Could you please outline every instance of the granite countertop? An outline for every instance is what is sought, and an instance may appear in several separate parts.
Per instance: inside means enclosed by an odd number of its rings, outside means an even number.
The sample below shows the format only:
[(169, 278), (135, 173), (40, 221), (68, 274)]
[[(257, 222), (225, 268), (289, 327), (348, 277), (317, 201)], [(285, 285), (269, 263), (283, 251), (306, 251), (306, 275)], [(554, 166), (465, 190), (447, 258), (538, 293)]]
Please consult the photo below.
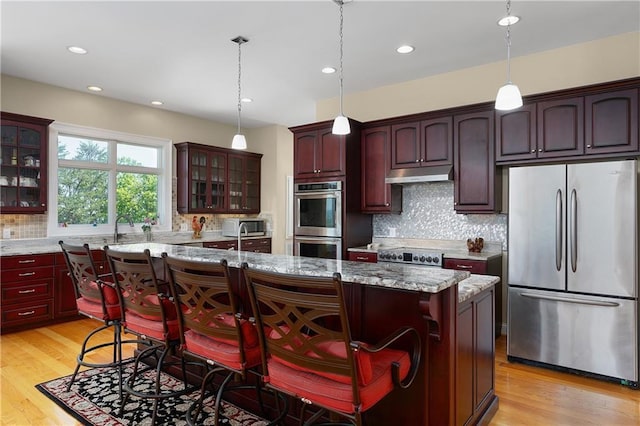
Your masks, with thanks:
[(466, 241), (450, 240), (425, 240), (403, 239), (379, 238), (369, 245), (349, 248), (348, 251), (354, 251), (372, 253), (376, 253), (381, 249), (396, 247), (409, 247), (442, 252), (445, 259), (449, 258), (486, 261), (496, 257), (502, 256), (502, 252), (500, 243), (490, 242), (485, 242), (485, 248), (479, 253), (469, 252), (466, 246)]
[(450, 287), (470, 276), (469, 271), (462, 271), (387, 263), (377, 264), (295, 256), (257, 253), (244, 251), (232, 251), (153, 243), (118, 245), (115, 249), (126, 251), (141, 251), (148, 248), (152, 256), (159, 257), (164, 251), (170, 255), (198, 261), (218, 262), (222, 259), (226, 259), (229, 266), (239, 268), (244, 261), (251, 267), (263, 270), (283, 273), (313, 276), (330, 276), (337, 271), (341, 274), (343, 281), (383, 287), (397, 289), (430, 293), (437, 293)]
[[(105, 245), (118, 246), (125, 244), (131, 244), (144, 242), (145, 236), (140, 233), (132, 233), (130, 234), (125, 234), (118, 244), (112, 244), (113, 236), (101, 235), (79, 237), (75, 236), (71, 237), (55, 237), (31, 239), (0, 240), (0, 254), (4, 256), (17, 255), (23, 255), (47, 253), (52, 253), (60, 251), (58, 241), (62, 240), (67, 243), (81, 245), (87, 242), (91, 249), (102, 249)], [(154, 242), (168, 244), (195, 245), (200, 245), (205, 242), (228, 241), (237, 241), (237, 237), (222, 236), (217, 232), (205, 232), (200, 239), (194, 239), (192, 232), (153, 232), (152, 237)], [(242, 237), (243, 240), (265, 238), (269, 238), (269, 236), (261, 236), (257, 237)]]
[(469, 277), (458, 283), (458, 303), (462, 303), (479, 293), (495, 285), (500, 281), (500, 277), (494, 276), (471, 274)]

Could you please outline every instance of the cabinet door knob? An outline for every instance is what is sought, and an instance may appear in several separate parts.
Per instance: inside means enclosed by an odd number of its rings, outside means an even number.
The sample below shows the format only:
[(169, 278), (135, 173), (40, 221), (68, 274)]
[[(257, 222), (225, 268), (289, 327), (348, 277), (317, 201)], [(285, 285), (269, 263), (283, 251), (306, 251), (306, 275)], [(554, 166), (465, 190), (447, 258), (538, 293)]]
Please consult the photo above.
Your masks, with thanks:
[(591, 148), (591, 145), (587, 145), (587, 148)]
[(542, 152), (543, 151), (540, 147), (540, 149), (538, 149), (538, 152)]
[(388, 203), (386, 203), (385, 206), (388, 207), (391, 205)]
[(535, 153), (536, 151), (537, 150), (533, 149), (532, 148), (531, 153)]
[(421, 160), (418, 159), (416, 159), (415, 162), (417, 163)]

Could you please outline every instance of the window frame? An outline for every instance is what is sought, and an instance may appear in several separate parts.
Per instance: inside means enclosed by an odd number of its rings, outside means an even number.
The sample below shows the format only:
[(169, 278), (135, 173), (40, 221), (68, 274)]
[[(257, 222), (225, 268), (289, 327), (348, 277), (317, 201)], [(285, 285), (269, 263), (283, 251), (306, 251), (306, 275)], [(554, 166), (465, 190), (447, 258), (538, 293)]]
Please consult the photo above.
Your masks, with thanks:
[[(160, 220), (153, 228), (157, 232), (172, 231), (172, 140), (168, 139), (133, 134), (66, 123), (54, 122), (49, 126), (48, 175), (48, 195), (49, 203), (47, 223), (47, 236), (58, 236), (112, 235), (115, 227), (115, 221), (117, 213), (115, 209), (116, 203), (116, 176), (118, 172), (131, 173), (146, 173), (158, 175), (158, 213)], [(68, 167), (72, 164), (76, 168), (98, 170), (103, 170), (109, 172), (108, 215), (108, 223), (95, 226), (89, 224), (75, 225), (65, 227), (58, 225), (58, 167)], [(105, 141), (109, 143), (108, 149), (109, 161), (105, 163), (83, 162), (72, 160), (58, 159), (58, 134)], [(118, 143), (153, 147), (159, 149), (158, 167), (130, 166), (117, 164), (116, 151)], [(142, 223), (135, 223), (133, 227), (129, 227), (127, 223), (119, 223), (120, 232), (128, 234), (142, 234)]]

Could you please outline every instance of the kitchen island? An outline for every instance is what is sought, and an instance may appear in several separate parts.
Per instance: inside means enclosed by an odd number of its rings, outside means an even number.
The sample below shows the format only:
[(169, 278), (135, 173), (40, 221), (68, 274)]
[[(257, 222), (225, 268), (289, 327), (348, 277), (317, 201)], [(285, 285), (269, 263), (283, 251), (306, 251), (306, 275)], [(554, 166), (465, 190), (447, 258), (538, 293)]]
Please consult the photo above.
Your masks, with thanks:
[[(197, 261), (216, 262), (226, 259), (231, 269), (234, 287), (242, 300), (247, 300), (240, 267), (244, 261), (254, 268), (282, 273), (318, 276), (329, 276), (338, 271), (342, 277), (353, 339), (371, 342), (378, 341), (399, 327), (408, 325), (416, 328), (422, 337), (422, 358), (418, 376), (409, 389), (397, 389), (365, 414), (366, 425), (435, 425), (474, 424), (488, 420), (497, 409), (498, 400), (493, 391), (493, 366), (488, 372), (475, 369), (477, 359), (482, 366), (494, 359), (494, 342), (492, 330), (493, 307), (491, 294), (498, 277), (471, 275), (466, 271), (426, 268), (397, 264), (372, 264), (324, 259), (220, 250), (152, 243), (117, 245), (118, 250), (139, 252), (148, 248), (153, 258), (159, 258), (164, 251), (169, 255)], [(473, 350), (464, 352), (465, 357), (458, 356), (458, 318), (461, 306), (474, 306), (480, 299), (490, 306), (470, 311), (475, 313), (465, 325), (464, 336), (472, 334)], [(457, 403), (459, 399), (472, 404), (471, 409), (462, 410)], [(483, 389), (459, 385), (478, 382), (478, 376), (483, 384)], [(239, 401), (251, 406), (251, 400)], [(475, 330), (489, 330), (478, 335)], [(292, 413), (297, 409), (294, 403)]]

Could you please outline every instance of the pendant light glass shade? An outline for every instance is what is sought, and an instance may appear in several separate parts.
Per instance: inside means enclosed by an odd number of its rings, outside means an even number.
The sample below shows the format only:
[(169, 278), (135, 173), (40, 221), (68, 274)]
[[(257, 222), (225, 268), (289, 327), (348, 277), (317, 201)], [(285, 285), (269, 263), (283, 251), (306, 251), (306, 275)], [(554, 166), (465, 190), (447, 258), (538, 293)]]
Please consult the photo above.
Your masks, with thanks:
[(334, 120), (332, 129), (332, 133), (338, 135), (346, 135), (350, 133), (350, 125), (347, 117), (343, 115), (339, 115)]
[(340, 91), (339, 95), (340, 109), (340, 114), (335, 118), (332, 129), (332, 133), (338, 135), (345, 135), (350, 134), (350, 125), (348, 119), (343, 113), (343, 10), (344, 0), (335, 0), (333, 1), (339, 5), (340, 15), (339, 35), (340, 43), (340, 56), (339, 81)]
[(510, 110), (518, 108), (522, 106), (523, 102), (521, 94), (518, 86), (510, 82), (501, 87), (500, 88), (497, 94), (495, 104), (495, 110)]
[(231, 149), (243, 150), (247, 148), (247, 144), (245, 136), (241, 134), (235, 134), (233, 138), (231, 147), (233, 148)]
[(521, 93), (517, 85), (516, 85), (511, 82), (510, 71), (510, 50), (511, 46), (510, 27), (513, 24), (519, 21), (519, 17), (515, 17), (510, 14), (510, 0), (507, 0), (507, 15), (498, 22), (499, 25), (507, 27), (506, 35), (507, 51), (507, 83), (500, 88), (497, 94), (495, 104), (495, 109), (504, 111), (511, 110), (521, 107), (523, 104)]
[(242, 100), (241, 93), (241, 45), (250, 41), (242, 36), (239, 36), (231, 40), (232, 41), (238, 44), (238, 82), (237, 115), (237, 134), (233, 137), (231, 145), (232, 149), (243, 150), (247, 148), (247, 144), (245, 136), (241, 132), (241, 104)]

